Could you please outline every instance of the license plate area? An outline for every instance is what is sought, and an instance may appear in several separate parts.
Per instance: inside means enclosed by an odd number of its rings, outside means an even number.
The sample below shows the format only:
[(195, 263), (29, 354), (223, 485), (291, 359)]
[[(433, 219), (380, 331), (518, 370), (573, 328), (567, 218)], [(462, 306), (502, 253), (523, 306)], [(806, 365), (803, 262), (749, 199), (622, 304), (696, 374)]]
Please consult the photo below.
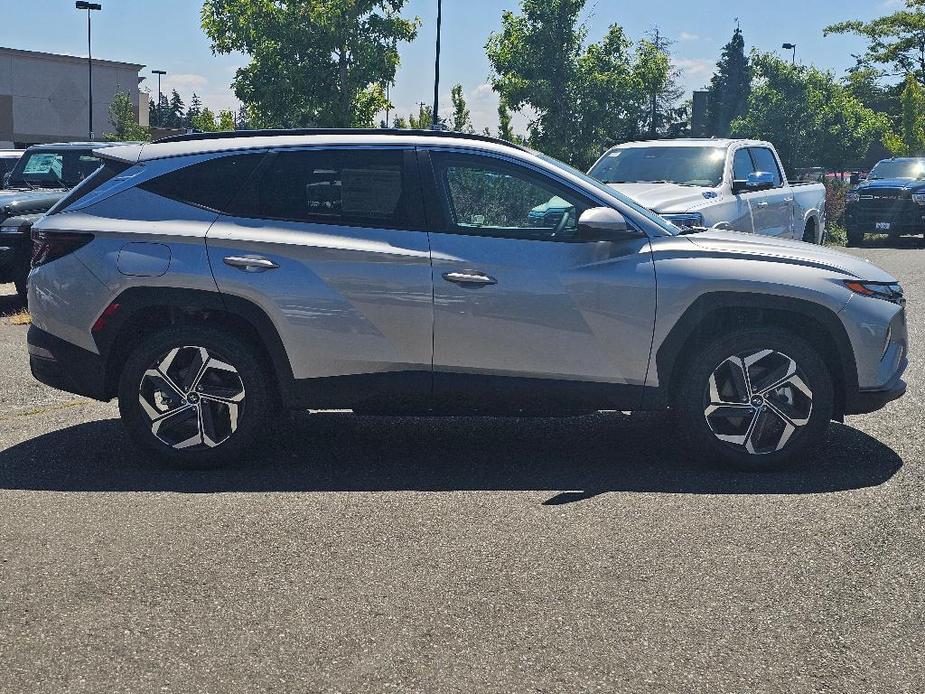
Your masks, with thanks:
[(875, 227), (876, 231), (889, 231), (891, 228), (891, 222), (876, 222)]

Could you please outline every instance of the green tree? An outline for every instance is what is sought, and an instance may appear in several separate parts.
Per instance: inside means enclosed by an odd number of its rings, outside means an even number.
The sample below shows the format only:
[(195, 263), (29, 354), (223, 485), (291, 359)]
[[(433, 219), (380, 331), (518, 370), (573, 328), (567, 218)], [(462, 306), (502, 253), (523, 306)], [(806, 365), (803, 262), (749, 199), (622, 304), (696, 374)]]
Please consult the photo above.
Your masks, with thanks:
[(370, 126), (387, 101), (381, 85), (393, 82), (399, 61), (398, 44), (414, 40), (420, 23), (418, 19), (406, 20), (399, 15), (407, 0), (205, 0), (202, 10), (202, 25), (215, 53), (243, 52), (250, 57), (250, 63), (237, 71), (233, 86), (239, 99), (248, 106), (255, 126), (328, 126), (333, 127)]
[(884, 144), (894, 156), (913, 156), (925, 154), (925, 93), (915, 76), (910, 73), (907, 77), (904, 90), (901, 95), (901, 117), (899, 133), (891, 131), (884, 136)]
[(185, 115), (181, 118), (181, 127), (196, 129), (202, 129), (197, 125), (203, 110), (203, 105), (200, 97), (193, 91), (190, 103)]
[(163, 127), (174, 128), (179, 128), (183, 127), (184, 123), (185, 104), (179, 94), (176, 90), (172, 90), (165, 115), (161, 122)]
[(498, 107), (499, 126), (498, 137), (503, 140), (510, 142), (514, 142), (516, 136), (513, 131), (512, 124), (512, 119), (509, 111), (502, 101)]
[(893, 13), (868, 22), (857, 20), (845, 21), (825, 27), (824, 35), (837, 34), (854, 34), (867, 40), (868, 44), (867, 52), (858, 58), (860, 66), (885, 66), (893, 71), (894, 75), (913, 74), (920, 84), (925, 84), (925, 0), (905, 0), (905, 7)]
[(235, 114), (230, 110), (226, 109), (219, 112), (218, 117), (217, 129), (220, 131), (232, 131), (236, 130)]
[(521, 0), (520, 14), (507, 11), (502, 15), (502, 31), (490, 35), (486, 48), (493, 72), (490, 82), (506, 107), (515, 111), (528, 111), (533, 117), (528, 127), (528, 140), (531, 146), (580, 167), (589, 165), (607, 144), (633, 136), (650, 125), (653, 93), (656, 101), (656, 130), (665, 126), (671, 116), (662, 108), (671, 100), (672, 70), (665, 48), (651, 41), (640, 42), (635, 50), (619, 26), (611, 26), (601, 42), (586, 44), (587, 29), (578, 22), (586, 0)]
[(145, 141), (150, 139), (149, 129), (139, 124), (131, 96), (128, 91), (118, 90), (108, 108), (109, 120), (115, 132), (107, 135), (107, 139), (111, 141)]
[(889, 125), (888, 119), (864, 106), (845, 85), (837, 81), (832, 74), (812, 67), (794, 66), (772, 54), (753, 54), (752, 61), (758, 78), (750, 96), (745, 113), (731, 123), (732, 136), (769, 140), (775, 145), (788, 172), (802, 166), (822, 166), (831, 170), (842, 171), (862, 159), (872, 144), (883, 136)]
[(710, 96), (708, 117), (712, 134), (719, 137), (728, 137), (731, 122), (744, 113), (751, 90), (752, 68), (744, 49), (745, 43), (741, 29), (737, 27), (732, 38), (722, 49), (722, 54), (710, 83), (709, 92)]
[(453, 108), (453, 120), (451, 126), (452, 130), (459, 132), (470, 133), (474, 131), (471, 121), (470, 112), (463, 94), (463, 88), (461, 84), (455, 84), (451, 90), (451, 100)]
[(423, 104), (419, 104), (419, 110), (417, 115), (413, 114), (409, 114), (408, 122), (410, 129), (419, 129), (424, 130), (429, 129), (433, 123), (432, 107), (421, 103)]

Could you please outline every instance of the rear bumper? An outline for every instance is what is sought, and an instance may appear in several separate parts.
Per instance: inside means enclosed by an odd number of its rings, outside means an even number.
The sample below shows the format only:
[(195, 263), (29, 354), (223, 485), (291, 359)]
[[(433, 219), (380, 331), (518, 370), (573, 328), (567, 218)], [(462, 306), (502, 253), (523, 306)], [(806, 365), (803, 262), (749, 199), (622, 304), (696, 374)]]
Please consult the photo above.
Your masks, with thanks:
[(111, 400), (111, 396), (107, 394), (105, 362), (101, 356), (83, 349), (39, 329), (32, 325), (28, 332), (27, 340), (30, 358), (30, 368), (35, 379), (56, 389), (103, 401)]

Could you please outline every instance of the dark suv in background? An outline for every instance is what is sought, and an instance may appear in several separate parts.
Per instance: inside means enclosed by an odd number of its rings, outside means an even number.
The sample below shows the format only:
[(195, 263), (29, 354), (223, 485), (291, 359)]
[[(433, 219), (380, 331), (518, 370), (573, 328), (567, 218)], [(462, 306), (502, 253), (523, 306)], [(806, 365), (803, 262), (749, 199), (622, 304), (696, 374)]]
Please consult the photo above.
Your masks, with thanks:
[(862, 243), (866, 234), (888, 234), (892, 240), (907, 234), (925, 234), (925, 158), (896, 158), (880, 161), (871, 171), (867, 179), (848, 192), (846, 200), (846, 226), (849, 245), (856, 246)]
[(29, 233), (32, 223), (68, 194), (70, 190), (92, 174), (100, 166), (100, 160), (92, 151), (120, 143), (81, 142), (37, 145), (26, 150), (9, 173), (5, 189), (0, 192), (0, 283), (16, 283), (17, 292), (24, 300), (26, 295), (26, 280), (30, 265), (31, 243)]

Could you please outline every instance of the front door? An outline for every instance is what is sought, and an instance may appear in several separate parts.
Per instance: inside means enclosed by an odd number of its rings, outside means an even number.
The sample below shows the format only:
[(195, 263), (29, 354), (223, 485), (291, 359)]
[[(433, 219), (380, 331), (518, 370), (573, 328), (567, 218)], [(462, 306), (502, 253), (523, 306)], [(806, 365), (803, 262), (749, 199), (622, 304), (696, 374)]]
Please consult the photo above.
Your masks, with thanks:
[(234, 205), (235, 214), (220, 217), (207, 234), (210, 261), (220, 292), (255, 302), (270, 317), (283, 341), (295, 377), (315, 406), (349, 407), (376, 391), (418, 391), (423, 398), (430, 395), (432, 360), (432, 283), (428, 233), (422, 229), (422, 208), (414, 149), (294, 149), (271, 153)]
[(619, 242), (584, 242), (577, 240), (577, 221), (582, 211), (596, 204), (580, 192), (525, 164), (485, 155), (432, 151), (422, 170), (433, 174), (432, 186), (439, 203), (439, 220), (431, 237), (434, 279), (434, 385), (438, 403), (474, 406), (552, 404), (563, 410), (574, 399), (627, 410), (637, 405), (644, 386), (655, 317), (655, 275), (648, 239), (644, 236)]
[(793, 206), (793, 197), (784, 187), (783, 177), (774, 154), (767, 147), (751, 147), (750, 151), (756, 171), (770, 173), (773, 178), (773, 187), (763, 193), (763, 198), (754, 216), (756, 228), (763, 234), (784, 238), (792, 238), (794, 231), (792, 222)]

